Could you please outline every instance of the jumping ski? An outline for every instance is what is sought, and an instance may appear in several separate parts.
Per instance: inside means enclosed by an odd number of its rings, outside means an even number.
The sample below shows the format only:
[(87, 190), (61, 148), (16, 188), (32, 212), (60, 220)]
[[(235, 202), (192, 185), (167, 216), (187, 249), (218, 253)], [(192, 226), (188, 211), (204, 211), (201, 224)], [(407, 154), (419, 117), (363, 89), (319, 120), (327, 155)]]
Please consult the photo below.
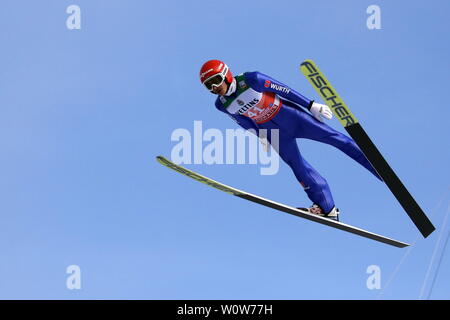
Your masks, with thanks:
[(383, 243), (397, 247), (402, 248), (409, 246), (409, 244), (392, 239), (346, 224), (327, 218), (312, 214), (304, 210), (299, 209), (267, 199), (237, 189), (226, 185), (194, 172), (174, 163), (162, 156), (157, 156), (156, 158), (159, 163), (175, 171), (204, 184), (240, 198), (257, 203), (261, 205), (294, 215), (298, 217), (302, 218), (322, 224), (370, 239)]
[(317, 92), (331, 109), (349, 134), (361, 149), (366, 157), (378, 173), (419, 230), (425, 238), (431, 234), (435, 229), (431, 222), (392, 169), (367, 134), (359, 122), (327, 79), (312, 60), (305, 60), (300, 66), (300, 70), (313, 86)]

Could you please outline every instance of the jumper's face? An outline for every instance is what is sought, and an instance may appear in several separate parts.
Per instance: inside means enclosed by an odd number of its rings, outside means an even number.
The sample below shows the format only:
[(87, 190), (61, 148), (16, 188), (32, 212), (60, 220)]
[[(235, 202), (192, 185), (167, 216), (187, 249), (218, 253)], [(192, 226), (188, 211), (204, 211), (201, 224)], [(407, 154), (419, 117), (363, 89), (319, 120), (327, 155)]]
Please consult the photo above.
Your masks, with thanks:
[(212, 93), (220, 95), (225, 95), (226, 91), (227, 93), (228, 86), (226, 82), (224, 81), (218, 86), (214, 86), (212, 90)]

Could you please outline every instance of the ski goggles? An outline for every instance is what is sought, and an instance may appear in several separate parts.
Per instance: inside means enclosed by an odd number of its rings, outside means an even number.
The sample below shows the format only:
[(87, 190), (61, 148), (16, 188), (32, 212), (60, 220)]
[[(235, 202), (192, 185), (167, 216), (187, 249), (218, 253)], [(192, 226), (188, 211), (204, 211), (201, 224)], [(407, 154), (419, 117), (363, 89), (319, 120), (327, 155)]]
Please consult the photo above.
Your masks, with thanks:
[(219, 86), (224, 82), (225, 78), (221, 74), (217, 74), (205, 80), (203, 83), (208, 90), (211, 91), (212, 91), (214, 87), (218, 87)]
[(209, 91), (212, 91), (214, 87), (218, 87), (219, 86), (224, 82), (225, 78), (226, 75), (228, 71), (228, 67), (225, 67), (223, 71), (210, 77), (206, 79), (203, 83), (205, 86)]

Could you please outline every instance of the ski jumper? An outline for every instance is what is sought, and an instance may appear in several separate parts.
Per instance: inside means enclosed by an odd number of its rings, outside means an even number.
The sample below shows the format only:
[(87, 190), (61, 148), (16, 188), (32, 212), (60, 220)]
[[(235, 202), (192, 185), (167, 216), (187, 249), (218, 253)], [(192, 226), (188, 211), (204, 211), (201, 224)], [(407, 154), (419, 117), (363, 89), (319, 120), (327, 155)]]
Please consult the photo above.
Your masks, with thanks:
[(246, 72), (235, 77), (236, 83), (236, 91), (228, 96), (219, 96), (215, 104), (217, 109), (229, 115), (244, 129), (254, 129), (259, 137), (259, 129), (267, 129), (267, 139), (271, 143), (270, 129), (279, 129), (279, 143), (278, 148), (274, 148), (284, 162), (288, 164), (312, 202), (318, 205), (328, 214), (335, 206), (328, 182), (302, 157), (295, 138), (305, 138), (325, 143), (334, 146), (362, 165), (379, 179), (381, 179), (354, 141), (349, 137), (337, 131), (313, 117), (308, 111), (314, 102), (280, 82), (260, 72)]

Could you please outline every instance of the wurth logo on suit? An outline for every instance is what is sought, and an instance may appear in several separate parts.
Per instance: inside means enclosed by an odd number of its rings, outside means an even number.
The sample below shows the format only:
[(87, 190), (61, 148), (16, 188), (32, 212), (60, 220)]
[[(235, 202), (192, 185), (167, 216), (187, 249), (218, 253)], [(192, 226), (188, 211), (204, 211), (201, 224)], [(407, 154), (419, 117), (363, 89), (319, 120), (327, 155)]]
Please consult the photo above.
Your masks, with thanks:
[(264, 86), (264, 87), (269, 88), (269, 87), (274, 90), (282, 92), (288, 94), (290, 91), (290, 89), (283, 86), (278, 85), (273, 83), (269, 80), (266, 80)]

